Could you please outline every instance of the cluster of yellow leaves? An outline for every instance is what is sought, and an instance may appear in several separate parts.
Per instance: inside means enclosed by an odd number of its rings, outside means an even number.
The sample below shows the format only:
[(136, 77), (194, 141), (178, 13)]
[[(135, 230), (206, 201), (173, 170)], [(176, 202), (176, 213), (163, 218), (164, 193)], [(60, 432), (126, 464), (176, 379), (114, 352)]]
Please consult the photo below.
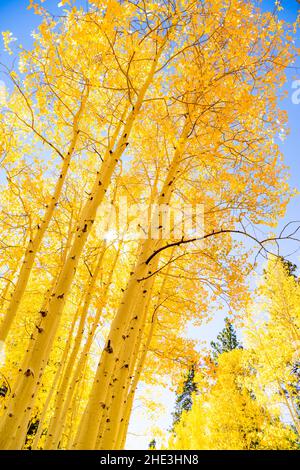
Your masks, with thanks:
[[(284, 211), (290, 195), (278, 148), (273, 142), (285, 120), (277, 107), (278, 87), (285, 81), (284, 65), (292, 60), (293, 53), (280, 23), (270, 15), (241, 0), (205, 2), (184, 1), (159, 3), (155, 1), (146, 2), (146, 8), (135, 2), (105, 0), (93, 3), (88, 12), (66, 1), (63, 18), (53, 19), (42, 6), (32, 1), (29, 6), (43, 17), (31, 50), (21, 50), (19, 57), (19, 73), (11, 71), (12, 90), (3, 111), (0, 140), (6, 180), (1, 189), (1, 289), (1, 334), (6, 342), (6, 357), (2, 372), (9, 389), (1, 402), (0, 443), (5, 448), (24, 448), (28, 424), (34, 420), (41, 424), (33, 448), (100, 448), (107, 445), (117, 449), (124, 445), (135, 390), (140, 379), (151, 384), (173, 382), (189, 361), (196, 359), (195, 344), (184, 335), (189, 322), (202, 322), (225, 300), (234, 308), (243, 310), (250, 299), (245, 278), (251, 266), (247, 256), (248, 250), (227, 233), (245, 218), (247, 222), (271, 224)], [(107, 204), (123, 211), (118, 199), (125, 195), (131, 204), (144, 203), (148, 210), (153, 203), (164, 201), (175, 206), (204, 204), (205, 232), (212, 235), (205, 243), (181, 244), (181, 237), (174, 249), (167, 247), (172, 238), (135, 240), (127, 229), (125, 234), (114, 231), (103, 240), (103, 227), (111, 220), (103, 208)], [(3, 38), (10, 53), (11, 33), (5, 32)]]
[(2, 36), (5, 50), (11, 55), (13, 54), (13, 52), (10, 47), (10, 44), (15, 41), (16, 41), (16, 39), (13, 35), (12, 32), (8, 31), (4, 31), (3, 33), (2, 31)]
[(287, 265), (277, 259), (271, 259), (254, 302), (254, 308), (249, 314), (244, 326), (246, 348), (225, 352), (218, 356), (218, 364), (213, 368), (209, 362), (197, 376), (198, 393), (194, 394), (192, 410), (184, 412), (169, 441), (169, 448), (182, 449), (237, 449), (241, 450), (260, 449), (295, 449), (299, 441), (300, 429), (299, 384), (299, 345), (300, 323), (300, 284), (298, 279), (289, 273)]
[(251, 385), (257, 398), (263, 405), (267, 403), (270, 409), (280, 410), (293, 425), (299, 435), (300, 431), (299, 395), (300, 327), (300, 286), (299, 279), (289, 273), (289, 267), (276, 259), (271, 259), (264, 278), (259, 288), (259, 300), (254, 307), (247, 324), (246, 336), (247, 340), (247, 347), (251, 352), (253, 365), (257, 371), (257, 381)]

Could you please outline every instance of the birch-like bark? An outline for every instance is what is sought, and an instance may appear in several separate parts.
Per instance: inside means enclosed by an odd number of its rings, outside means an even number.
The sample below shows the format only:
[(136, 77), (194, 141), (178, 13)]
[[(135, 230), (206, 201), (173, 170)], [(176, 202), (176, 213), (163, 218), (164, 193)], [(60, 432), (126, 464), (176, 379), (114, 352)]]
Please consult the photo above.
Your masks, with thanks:
[(164, 47), (161, 47), (154, 58), (146, 80), (139, 93), (137, 100), (128, 117), (123, 127), (121, 136), (112, 143), (112, 147), (106, 151), (101, 169), (97, 176), (90, 196), (82, 211), (75, 238), (69, 254), (59, 276), (55, 290), (50, 298), (48, 307), (45, 313), (45, 320), (44, 327), (39, 330), (39, 334), (33, 345), (32, 349), (28, 352), (30, 359), (27, 369), (19, 373), (15, 386), (7, 407), (7, 411), (3, 416), (0, 423), (0, 447), (4, 449), (15, 449), (16, 434), (25, 438), (28, 421), (27, 411), (32, 408), (37, 390), (40, 384), (40, 380), (48, 360), (65, 302), (73, 281), (78, 263), (86, 241), (94, 222), (97, 210), (101, 204), (111, 180), (115, 168), (126, 148), (133, 125), (143, 103), (144, 97), (153, 79), (157, 66), (157, 62)]
[[(110, 332), (97, 369), (92, 388), (89, 401), (81, 419), (74, 445), (74, 449), (94, 449), (97, 441), (98, 429), (99, 423), (106, 405), (105, 400), (108, 395), (108, 391), (110, 380), (114, 370), (115, 363), (119, 361), (119, 356), (123, 341), (123, 336), (125, 336), (127, 345), (130, 342), (131, 334), (126, 337), (126, 332), (131, 321), (137, 323), (139, 317), (136, 318), (132, 317), (132, 310), (135, 299), (147, 293), (140, 293), (141, 280), (155, 271), (156, 260), (152, 261), (149, 264), (145, 263), (161, 242), (160, 240), (146, 239), (144, 244), (134, 270), (131, 274), (129, 281), (119, 308), (111, 326)], [(186, 122), (181, 136), (176, 147), (173, 159), (168, 172), (165, 182), (158, 198), (158, 205), (169, 203), (172, 192), (172, 186), (179, 172), (179, 164), (184, 146), (190, 132), (191, 126), (190, 122)], [(132, 333), (136, 330), (134, 327)]]
[[(126, 441), (127, 433), (134, 399), (137, 387), (142, 373), (153, 335), (155, 330), (158, 311), (163, 302), (162, 300), (168, 275), (172, 266), (170, 262), (166, 271), (166, 274), (161, 285), (158, 299), (151, 318), (149, 330), (146, 334), (146, 340), (143, 346), (140, 349), (140, 344), (136, 345), (137, 350), (141, 349), (140, 357), (136, 354), (137, 359), (137, 364), (131, 364), (131, 371), (130, 376), (132, 376), (132, 382), (127, 384), (128, 393), (126, 395), (126, 400), (125, 411), (121, 417), (115, 444), (115, 449), (120, 450), (124, 448)], [(169, 259), (172, 260), (175, 248), (173, 248)]]
[(79, 309), (80, 311), (78, 315), (80, 320), (74, 344), (69, 358), (68, 359), (59, 388), (56, 393), (53, 415), (48, 426), (47, 439), (46, 438), (44, 449), (49, 450), (55, 447), (60, 429), (61, 416), (64, 400), (64, 396), (66, 392), (70, 378), (71, 372), (78, 354), (84, 334), (85, 324), (88, 314), (94, 288), (100, 271), (102, 266), (103, 258), (105, 253), (104, 242), (100, 248), (100, 251), (93, 275), (88, 284), (83, 304)]
[(42, 220), (38, 223), (34, 237), (29, 239), (20, 271), (13, 290), (7, 310), (0, 327), (0, 341), (5, 342), (11, 326), (19, 308), (22, 298), (27, 286), (29, 279), (39, 248), (53, 216), (56, 207), (60, 198), (63, 187), (69, 170), (70, 162), (75, 150), (80, 130), (79, 129), (80, 120), (85, 109), (88, 98), (89, 91), (89, 87), (87, 86), (82, 98), (80, 106), (74, 118), (73, 127), (73, 135), (67, 152), (64, 157), (62, 167), (52, 196), (47, 206), (45, 214)]

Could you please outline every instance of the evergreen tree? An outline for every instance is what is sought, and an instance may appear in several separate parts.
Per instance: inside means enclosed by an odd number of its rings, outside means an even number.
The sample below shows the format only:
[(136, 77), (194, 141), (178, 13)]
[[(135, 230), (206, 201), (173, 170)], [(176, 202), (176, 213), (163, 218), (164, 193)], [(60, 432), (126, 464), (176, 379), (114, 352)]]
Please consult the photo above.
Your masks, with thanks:
[(297, 269), (297, 265), (288, 260), (287, 260), (283, 257), (281, 257), (281, 260), (283, 264), (287, 270), (289, 276), (293, 276), (296, 280), (297, 279), (297, 275), (295, 274), (298, 268)]
[[(197, 392), (197, 385), (195, 381), (195, 364), (192, 364), (188, 372), (182, 388), (181, 390), (177, 392), (175, 406), (175, 410), (173, 413), (173, 424), (172, 429), (179, 422), (183, 411), (189, 411), (192, 407), (193, 402), (192, 395), (193, 392)], [(211, 354), (214, 362), (217, 362), (217, 357), (222, 353), (231, 351), (235, 349), (240, 349), (243, 348), (237, 338), (236, 332), (232, 324), (228, 318), (225, 318), (225, 326), (222, 331), (218, 334), (216, 342), (212, 341), (211, 344), (212, 350)]]
[(215, 363), (217, 361), (217, 357), (222, 353), (231, 351), (235, 349), (242, 349), (242, 344), (238, 341), (235, 329), (229, 319), (226, 316), (225, 321), (225, 326), (221, 332), (217, 335), (217, 341), (211, 341), (212, 353), (212, 357)]
[(188, 411), (191, 409), (193, 401), (192, 398), (192, 393), (197, 392), (197, 385), (195, 381), (195, 364), (192, 364), (188, 372), (181, 391), (177, 393), (175, 405), (175, 410), (173, 413), (173, 429), (175, 424), (179, 422), (183, 411)]
[(154, 437), (149, 443), (148, 449), (149, 448), (151, 450), (155, 450), (156, 448), (156, 440)]

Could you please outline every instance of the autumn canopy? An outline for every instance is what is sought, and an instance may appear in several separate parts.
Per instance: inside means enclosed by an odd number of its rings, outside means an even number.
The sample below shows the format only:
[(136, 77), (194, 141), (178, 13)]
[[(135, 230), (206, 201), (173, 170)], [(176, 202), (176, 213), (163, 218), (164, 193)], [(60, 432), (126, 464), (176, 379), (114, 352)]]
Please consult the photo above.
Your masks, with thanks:
[[(1, 98), (0, 119), (1, 184), (0, 333), (1, 346), (0, 449), (124, 449), (136, 391), (142, 382), (150, 385), (170, 383), (175, 387), (191, 364), (199, 364), (199, 352), (186, 332), (189, 324), (198, 325), (225, 306), (240, 317), (251, 308), (247, 277), (254, 263), (250, 250), (261, 250), (263, 245), (249, 245), (243, 233), (253, 226), (275, 227), (292, 195), (276, 139), (286, 124), (286, 114), (277, 106), (285, 80), (285, 68), (294, 61), (293, 29), (270, 12), (262, 13), (256, 2), (239, 0), (187, 1), (94, 0), (85, 11), (70, 0), (61, 1), (61, 16), (50, 15), (46, 3), (32, 0), (29, 6), (41, 21), (34, 33), (32, 49), (23, 49), (8, 31), (2, 33), (7, 57), (0, 67), (6, 84), (5, 96)], [(262, 409), (264, 397), (252, 402), (244, 387), (259, 396), (259, 388), (251, 375), (243, 373), (246, 361), (241, 348), (218, 360), (217, 370), (210, 365), (198, 377), (204, 391), (211, 386), (209, 416), (200, 410), (207, 406), (202, 391), (197, 397), (194, 415), (184, 416), (185, 429), (206, 426), (204, 420), (214, 423), (221, 409), (229, 414), (222, 390), (230, 386), (237, 401), (246, 400), (245, 418), (247, 427), (252, 418), (279, 437), (274, 445), (283, 448), (292, 440), (300, 419), (294, 411), (294, 430), (287, 430)], [(199, 442), (201, 432), (190, 441), (180, 426), (171, 440), (170, 448), (220, 447), (224, 437)], [(273, 374), (263, 354), (254, 360), (250, 350), (258, 337), (250, 335), (247, 359), (261, 365), (261, 374)], [(182, 231), (182, 219), (165, 215), (169, 208), (190, 218), (190, 229)], [(229, 441), (232, 448), (241, 448), (241, 436), (233, 428)], [(299, 337), (299, 308), (292, 315), (295, 339)], [(143, 206), (142, 214), (149, 214), (146, 224), (131, 208)], [(281, 282), (291, 282), (282, 263)], [(201, 227), (194, 226), (196, 209), (200, 211)], [(232, 378), (243, 377), (243, 392)], [(286, 372), (284, 362), (280, 362), (283, 376)], [(259, 437), (263, 447), (269, 440)], [(299, 300), (299, 289), (292, 295)], [(294, 359), (292, 349), (287, 361)]]

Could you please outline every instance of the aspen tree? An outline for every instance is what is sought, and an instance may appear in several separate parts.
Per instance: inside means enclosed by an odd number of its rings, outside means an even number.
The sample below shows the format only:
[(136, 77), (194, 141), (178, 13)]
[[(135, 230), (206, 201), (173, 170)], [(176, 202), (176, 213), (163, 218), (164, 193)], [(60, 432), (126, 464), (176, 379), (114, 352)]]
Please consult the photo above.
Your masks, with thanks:
[(80, 348), (83, 337), (86, 319), (89, 312), (89, 307), (91, 302), (91, 298), (102, 264), (103, 258), (105, 254), (105, 244), (100, 245), (98, 259), (90, 281), (86, 291), (84, 301), (78, 317), (80, 318), (79, 324), (74, 344), (67, 362), (59, 388), (56, 393), (54, 411), (49, 426), (48, 425), (47, 437), (44, 449), (51, 449), (56, 440), (56, 436), (59, 430), (58, 424), (60, 420), (60, 415), (62, 411), (63, 400), (62, 398), (67, 388), (73, 366)]
[[(117, 363), (116, 363), (114, 372), (110, 380), (110, 386), (108, 390), (108, 394), (105, 401), (106, 404), (100, 421), (99, 422), (97, 438), (95, 448), (105, 448), (106, 444), (104, 438), (104, 434), (106, 440), (110, 441), (111, 438), (106, 436), (111, 432), (117, 433), (117, 427), (109, 413), (112, 408), (116, 410), (117, 414), (122, 416), (122, 407), (126, 400), (121, 400), (118, 395), (120, 391), (118, 386), (121, 382), (118, 376), (118, 370), (121, 366)], [(154, 277), (141, 284), (142, 295), (136, 296), (136, 299), (132, 306), (132, 308), (135, 313), (134, 318), (138, 316), (144, 320), (150, 301), (153, 288)], [(130, 378), (133, 373), (135, 362), (130, 360), (133, 348), (137, 354), (139, 346), (138, 341), (132, 341), (128, 348), (126, 348), (126, 352), (127, 360), (125, 360), (125, 367), (130, 367)], [(157, 169), (153, 184), (151, 187), (149, 198), (149, 207), (148, 214), (151, 221), (151, 206), (154, 202), (157, 196), (157, 186), (159, 175), (159, 169)], [(132, 322), (128, 325), (128, 330), (122, 337), (125, 339), (129, 331), (134, 329)], [(140, 322), (141, 326), (137, 332), (137, 335), (142, 336), (143, 320)], [(125, 399), (127, 393), (127, 388), (123, 387), (121, 391)], [(139, 244), (138, 253), (143, 249), (143, 240), (141, 240)], [(155, 221), (162, 226), (161, 214), (159, 214), (159, 220)], [(117, 401), (121, 405), (115, 408), (113, 403)], [(162, 228), (158, 231), (162, 232)], [(136, 323), (135, 319), (133, 323)]]
[[(107, 410), (105, 426), (102, 432), (101, 441), (101, 449), (116, 448), (116, 440), (119, 433), (119, 427), (123, 419), (127, 398), (127, 382), (130, 380), (136, 359), (136, 355), (138, 351), (139, 337), (141, 335), (143, 326), (147, 315), (147, 310), (151, 297), (154, 280), (153, 276), (145, 282), (143, 286), (143, 292), (146, 291), (146, 295), (141, 297), (141, 300), (134, 309), (135, 317), (138, 316), (140, 321), (133, 320), (129, 325), (128, 329), (124, 337), (124, 345), (121, 349), (120, 354), (120, 360), (116, 363), (114, 372), (110, 381), (108, 395), (105, 400)], [(125, 338), (130, 335), (131, 340), (128, 345), (125, 342)], [(139, 323), (139, 327), (135, 326)], [(130, 334), (133, 330), (134, 334)]]
[[(99, 363), (91, 394), (90, 402), (83, 416), (84, 423), (80, 425), (77, 439), (76, 448), (86, 448), (87, 443), (93, 447), (95, 445), (97, 437), (97, 419), (95, 419), (95, 413), (97, 409), (97, 416), (101, 417), (101, 408), (103, 411), (105, 404), (104, 400), (107, 393), (109, 382), (111, 373), (112, 374), (115, 361), (118, 356), (120, 345), (119, 338), (126, 335), (126, 331), (130, 321), (130, 313), (133, 302), (136, 297), (136, 291), (140, 291), (140, 280), (144, 275), (146, 270), (151, 270), (151, 266), (147, 266), (145, 262), (152, 252), (153, 246), (158, 244), (155, 240), (147, 239), (143, 245), (139, 259), (131, 276), (119, 309), (112, 323), (111, 330), (106, 348), (103, 350), (102, 357)], [(169, 170), (167, 180), (160, 195), (159, 202), (168, 200), (172, 192), (171, 187), (174, 180), (177, 169), (177, 163), (181, 155), (182, 139), (176, 150), (174, 160)], [(190, 127), (186, 125), (183, 136), (187, 134)], [(103, 375), (105, 381), (99, 379)], [(90, 430), (87, 435), (87, 428)], [(103, 408), (100, 406), (103, 402)]]
[[(40, 7), (35, 6), (43, 15), (33, 49), (20, 54), (23, 79), (12, 76), (16, 88), (10, 99), (0, 132), (0, 146), (6, 147), (5, 164), (10, 180), (0, 188), (4, 202), (1, 210), (0, 225), (5, 235), (0, 270), (10, 279), (8, 293), (12, 291), (15, 273), (21, 273), (25, 242), (37, 233), (36, 224), (45, 217), (39, 211), (54, 195), (56, 182), (53, 176), (59, 158), (66, 156), (72, 135), (76, 140), (70, 163), (48, 226), (36, 250), (16, 318), (11, 325), (2, 372), (11, 384), (11, 389), (1, 401), (0, 447), (4, 449), (23, 449), (29, 425), (36, 417), (40, 422), (33, 448), (119, 449), (124, 446), (135, 391), (140, 380), (163, 383), (180, 372), (187, 357), (196, 355), (193, 342), (181, 334), (189, 322), (201, 323), (224, 299), (237, 310), (243, 311), (249, 300), (246, 277), (252, 265), (247, 248), (231, 234), (233, 229), (261, 223), (273, 226), (283, 213), (290, 195), (275, 138), (285, 125), (285, 114), (277, 109), (278, 88), (284, 83), (284, 68), (292, 58), (288, 29), (274, 15), (260, 12), (251, 2), (219, 0), (212, 2), (135, 2), (105, 0), (91, 3), (89, 11), (68, 6), (58, 21)], [(202, 203), (205, 208), (205, 247), (188, 237), (161, 240), (165, 228), (162, 215), (150, 219), (161, 239), (129, 240), (130, 232), (117, 233), (109, 252), (100, 251), (101, 284), (91, 277), (85, 262), (99, 247), (99, 229), (106, 217), (104, 205), (115, 198), (116, 193), (129, 195), (131, 203), (147, 201), (149, 214), (152, 201), (159, 206)], [(164, 313), (157, 322), (150, 316), (160, 302), (160, 289), (164, 299)], [(86, 96), (75, 136), (74, 114)], [(92, 343), (101, 324), (101, 350)], [(113, 259), (109, 257), (123, 245), (125, 252)], [(29, 103), (15, 101), (23, 92)], [(75, 335), (68, 330), (80, 323)], [(4, 34), (5, 44), (9, 48), (9, 37)], [(80, 294), (88, 286), (84, 301)], [(291, 318), (286, 315), (280, 319), (286, 323)], [(174, 247), (177, 257), (168, 256)], [(97, 368), (92, 361), (96, 352)], [(120, 212), (124, 208), (114, 202)]]
[[(131, 334), (126, 339), (126, 331), (131, 320), (135, 324), (132, 331), (136, 331), (140, 325), (139, 316), (135, 319), (131, 317), (131, 309), (135, 298), (140, 289), (140, 280), (145, 276), (146, 272), (151, 273), (151, 270), (155, 270), (156, 262), (152, 263), (154, 267), (146, 264), (146, 261), (153, 251), (153, 248), (158, 245), (156, 240), (146, 239), (143, 245), (135, 268), (132, 273), (118, 311), (112, 323), (108, 339), (100, 360), (94, 382), (89, 403), (83, 417), (83, 421), (79, 427), (77, 439), (76, 448), (92, 448), (95, 446), (97, 437), (97, 422), (106, 406), (105, 399), (108, 391), (110, 378), (112, 375), (115, 361), (119, 362), (119, 353), (121, 345), (120, 338), (125, 335), (124, 343), (131, 338)], [(186, 123), (183, 131), (182, 136), (177, 144), (173, 160), (161, 192), (158, 199), (158, 206), (164, 203), (168, 203), (172, 193), (172, 187), (178, 170), (177, 166), (181, 156), (183, 147), (187, 136), (190, 131), (190, 123)], [(144, 292), (142, 297), (148, 292)]]
[(203, 379), (199, 378), (198, 386), (199, 394), (194, 396), (192, 409), (184, 412), (179, 422), (175, 427), (175, 431), (170, 443), (171, 448), (189, 449), (196, 448), (206, 450), (226, 449), (237, 450), (288, 449), (294, 448), (293, 439), (293, 432), (273, 414), (266, 409), (252, 396), (245, 380), (251, 369), (247, 365), (247, 354), (241, 348), (221, 354), (218, 358), (218, 364), (214, 374)]
[[(91, 195), (82, 211), (77, 230), (77, 235), (70, 250), (69, 256), (58, 279), (55, 290), (51, 295), (46, 313), (46, 317), (43, 330), (41, 328), (41, 333), (47, 332), (48, 334), (40, 334), (37, 339), (32, 355), (32, 361), (29, 368), (20, 377), (21, 384), (16, 385), (16, 390), (13, 395), (12, 403), (17, 400), (23, 404), (23, 408), (27, 409), (32, 398), (34, 388), (40, 384), (37, 379), (33, 383), (28, 379), (34, 374), (40, 376), (47, 359), (63, 307), (74, 276), (81, 252), (83, 248), (89, 232), (93, 225), (97, 209), (102, 201), (110, 181), (113, 172), (119, 160), (127, 145), (128, 138), (136, 116), (141, 108), (144, 97), (156, 71), (157, 67), (157, 62), (164, 47), (161, 47), (152, 62), (148, 76), (140, 91), (134, 106), (127, 118), (126, 123), (122, 130), (122, 135), (117, 141), (117, 135), (111, 143), (111, 147), (105, 153), (103, 165), (97, 177), (92, 190)], [(13, 428), (13, 423), (15, 416), (8, 405), (7, 422), (2, 418), (1, 429), (9, 425), (9, 429)], [(46, 341), (46, 346), (42, 345)], [(39, 342), (42, 343), (40, 347)]]
[(39, 417), (39, 424), (32, 446), (32, 450), (36, 450), (43, 431), (43, 426), (46, 415), (53, 395), (55, 391), (57, 386), (61, 384), (61, 374), (64, 369), (71, 345), (71, 339), (73, 335), (75, 324), (77, 320), (77, 316), (74, 316), (70, 331), (68, 338), (67, 345), (63, 352), (63, 355), (60, 362), (59, 366), (56, 371), (55, 376), (52, 383), (45, 402), (43, 408), (41, 415)]
[[(271, 410), (279, 407), (284, 407), (286, 413), (293, 425), (296, 433), (300, 436), (300, 419), (297, 402), (297, 385), (298, 381), (297, 374), (292, 372), (298, 360), (299, 353), (300, 317), (300, 291), (298, 277), (289, 272), (287, 264), (274, 257), (269, 260), (264, 275), (261, 280), (253, 303), (245, 321), (247, 346), (251, 352), (250, 358), (252, 366), (257, 372), (257, 376), (250, 382), (259, 401)], [(262, 319), (258, 318), (259, 312), (264, 312)]]
[[(135, 355), (136, 361), (129, 361), (131, 370), (129, 376), (132, 380), (131, 383), (127, 382), (125, 394), (126, 398), (125, 409), (122, 413), (115, 445), (116, 449), (124, 449), (128, 426), (134, 398), (137, 387), (150, 345), (155, 328), (158, 311), (163, 302), (162, 299), (163, 296), (167, 278), (171, 268), (171, 264), (169, 264), (160, 287), (159, 290), (159, 295), (152, 316), (149, 320), (150, 326), (146, 332), (141, 331), (135, 348), (136, 350)], [(175, 249), (173, 248), (169, 259), (172, 260)], [(142, 344), (143, 332), (146, 339), (145, 339), (144, 344)], [(140, 353), (140, 357), (138, 357), (138, 353)]]
[(101, 294), (101, 298), (99, 302), (93, 324), (87, 338), (84, 346), (82, 350), (72, 377), (65, 395), (64, 403), (64, 407), (61, 414), (62, 428), (61, 428), (59, 437), (60, 437), (64, 427), (66, 420), (67, 414), (70, 410), (75, 387), (76, 383), (80, 382), (80, 376), (83, 370), (88, 359), (88, 354), (95, 336), (96, 331), (108, 295), (115, 269), (119, 256), (122, 245), (122, 242), (119, 242), (117, 251), (104, 288)]
[[(12, 287), (10, 279), (8, 278), (6, 282), (6, 284), (1, 293), (0, 304), (0, 309), (2, 309), (4, 305), (5, 301), (7, 301), (7, 299), (9, 291)], [(12, 272), (11, 275), (11, 277), (14, 277), (15, 272)]]
[[(24, 443), (27, 432), (27, 426), (28, 422), (31, 412), (32, 407), (28, 406), (24, 413), (25, 417), (23, 415), (23, 423), (20, 423), (18, 429), (21, 431), (15, 435), (10, 436), (11, 441), (13, 447), (17, 447), (22, 448)], [(39, 312), (40, 314), (40, 322), (37, 322), (35, 326), (35, 330), (40, 334), (42, 330), (41, 323), (41, 319), (43, 319), (45, 314), (46, 306), (47, 305), (45, 299)], [(67, 251), (69, 247), (70, 241), (72, 238), (72, 232), (69, 228), (68, 237), (64, 251)], [(56, 280), (55, 277), (52, 281), (51, 287), (47, 291), (47, 295), (51, 295), (55, 286)], [(26, 354), (21, 366), (25, 371), (29, 371), (27, 362)], [(30, 347), (31, 343), (34, 339), (34, 333), (30, 337), (27, 347), (26, 352), (29, 352)], [(72, 332), (74, 325), (75, 327), (76, 316), (75, 316), (72, 323), (71, 330)], [(36, 380), (40, 380), (40, 384), (42, 387), (42, 381), (43, 377), (41, 373), (41, 376)], [(33, 403), (33, 399), (37, 396), (33, 393), (31, 397), (31, 403)], [(48, 344), (48, 355), (50, 352), (50, 348)], [(70, 221), (70, 228), (72, 224), (72, 218)], [(18, 406), (22, 405), (19, 402)], [(66, 355), (67, 353), (67, 347), (66, 349)]]
[(35, 233), (32, 239), (29, 239), (21, 267), (10, 301), (7, 311), (0, 327), (0, 341), (5, 342), (9, 330), (17, 311), (28, 282), (32, 267), (41, 243), (51, 220), (55, 209), (58, 203), (64, 183), (66, 179), (70, 164), (71, 159), (76, 148), (77, 139), (78, 141), (80, 119), (87, 103), (89, 87), (87, 85), (82, 97), (80, 106), (74, 117), (72, 136), (69, 148), (65, 155), (62, 156), (63, 162), (59, 176), (52, 196), (43, 217), (37, 225)]
[(120, 423), (119, 434), (117, 438), (116, 445), (116, 449), (120, 450), (124, 449), (126, 440), (128, 427), (131, 414), (136, 391), (145, 362), (148, 351), (149, 350), (152, 337), (155, 326), (155, 321), (156, 317), (153, 317), (152, 319), (150, 328), (147, 337), (147, 339), (142, 349), (142, 352), (135, 370), (134, 376), (127, 395), (126, 408)]
[[(145, 258), (147, 259), (159, 245), (161, 241), (147, 239), (141, 251), (141, 265), (143, 270), (139, 271), (140, 277), (137, 282), (135, 289), (140, 291), (140, 296), (143, 302), (135, 308), (132, 308), (131, 318), (126, 330), (124, 327), (122, 336), (124, 344), (117, 356), (117, 362), (114, 368), (119, 370), (118, 375), (108, 374), (115, 378), (109, 382), (109, 386), (112, 390), (112, 398), (111, 403), (106, 403), (107, 399), (106, 397), (105, 404), (109, 411), (106, 419), (109, 423), (108, 428), (104, 434), (102, 446), (103, 449), (114, 448), (118, 432), (119, 421), (123, 414), (126, 404), (126, 383), (128, 380), (128, 374), (131, 367), (131, 360), (134, 365), (134, 358), (133, 353), (139, 336), (145, 323), (145, 316), (147, 307), (151, 294), (154, 277), (150, 277), (145, 281), (141, 281), (145, 275), (146, 268), (150, 274), (157, 270), (158, 257), (150, 264), (145, 263)], [(165, 181), (158, 198), (158, 208), (162, 203), (169, 205), (172, 193), (172, 189), (175, 185), (176, 176), (179, 172), (179, 165), (187, 138), (190, 133), (191, 126), (190, 122), (184, 124), (181, 138), (175, 145), (175, 152)], [(160, 213), (158, 219), (159, 226), (157, 227), (161, 238), (164, 227)], [(124, 300), (128, 313), (130, 310), (130, 305)], [(131, 294), (134, 298), (138, 296), (134, 291)], [(111, 345), (115, 344), (111, 339)], [(113, 404), (118, 402), (118, 406)], [(124, 313), (122, 317), (124, 320)]]

